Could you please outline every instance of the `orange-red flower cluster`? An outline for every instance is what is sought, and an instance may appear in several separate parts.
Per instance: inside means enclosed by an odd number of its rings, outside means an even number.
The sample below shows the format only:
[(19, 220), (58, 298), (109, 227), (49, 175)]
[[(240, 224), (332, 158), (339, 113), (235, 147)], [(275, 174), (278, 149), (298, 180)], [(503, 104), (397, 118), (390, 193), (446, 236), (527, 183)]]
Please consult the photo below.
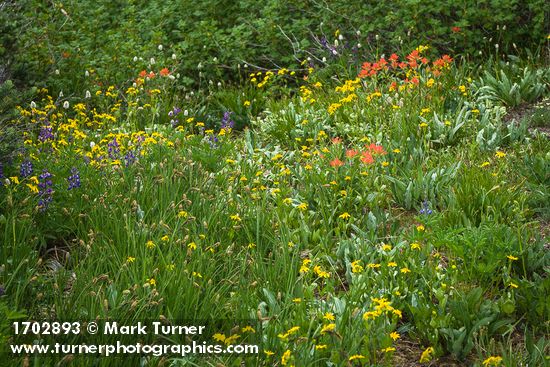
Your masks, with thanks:
[[(139, 74), (140, 79), (141, 78), (145, 78), (146, 77), (150, 79), (152, 79), (156, 76), (155, 72), (151, 71), (147, 72), (146, 70), (142, 70)], [(159, 75), (165, 77), (171, 74), (168, 68), (164, 68), (159, 71)]]
[[(360, 157), (360, 161), (365, 164), (371, 164), (375, 162), (375, 158), (379, 155), (383, 155), (387, 154), (387, 153), (382, 146), (373, 143), (365, 147), (365, 150), (361, 152), (355, 149), (350, 149), (346, 150), (345, 154), (346, 158), (352, 160), (356, 157)], [(336, 168), (343, 166), (345, 163), (337, 157), (329, 162), (330, 166)]]
[[(370, 77), (374, 76), (380, 72), (393, 70), (394, 71), (404, 70), (403, 71), (416, 69), (423, 65), (429, 65), (430, 61), (427, 57), (422, 56), (418, 49), (411, 52), (403, 61), (399, 61), (399, 56), (394, 53), (389, 57), (389, 61), (382, 57), (378, 61), (373, 63), (369, 62), (362, 63), (362, 68), (359, 74), (360, 78)], [(449, 65), (453, 60), (449, 55), (444, 55), (432, 63), (432, 69), (438, 71), (444, 67)], [(428, 66), (428, 71), (431, 69)]]

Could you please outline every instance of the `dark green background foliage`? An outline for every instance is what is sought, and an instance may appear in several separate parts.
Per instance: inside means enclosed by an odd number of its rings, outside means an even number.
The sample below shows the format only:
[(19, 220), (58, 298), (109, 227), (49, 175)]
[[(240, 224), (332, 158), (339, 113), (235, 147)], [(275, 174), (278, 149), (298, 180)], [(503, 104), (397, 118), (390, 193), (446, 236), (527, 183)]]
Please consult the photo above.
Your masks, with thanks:
[[(268, 67), (298, 65), (295, 56), (304, 58), (309, 50), (320, 57), (331, 57), (331, 51), (317, 42), (325, 36), (331, 45), (334, 40), (334, 33), (338, 28), (345, 38), (339, 47), (339, 55), (356, 53), (356, 61), (361, 62), (367, 54), (374, 52), (396, 51), (396, 45), (406, 50), (424, 42), (445, 52), (477, 55), (480, 50), (494, 52), (494, 45), (498, 43), (500, 52), (512, 51), (513, 43), (526, 47), (535, 47), (545, 41), (548, 30), (548, 11), (543, 0), (420, 1), (408, 0), (394, 2), (337, 0), (333, 1), (245, 0), (236, 1), (190, 0), (138, 1), (105, 0), (87, 1), (70, 0), (65, 2), (30, 0), (0, 2), (0, 56), (7, 59), (10, 77), (19, 85), (53, 85), (48, 78), (57, 69), (61, 71), (54, 84), (66, 91), (82, 87), (85, 69), (96, 69), (100, 78), (113, 82), (124, 81), (135, 76), (136, 68), (148, 66), (132, 63), (133, 56), (141, 56), (146, 60), (154, 55), (158, 66), (174, 52), (179, 56), (178, 70), (190, 85), (198, 79), (197, 64), (202, 63), (204, 75), (230, 79), (235, 77), (236, 64), (244, 61)], [(165, 47), (162, 52), (155, 51), (159, 43)], [(358, 50), (353, 48), (359, 41), (363, 47)], [(453, 32), (451, 27), (460, 27), (460, 32)]]

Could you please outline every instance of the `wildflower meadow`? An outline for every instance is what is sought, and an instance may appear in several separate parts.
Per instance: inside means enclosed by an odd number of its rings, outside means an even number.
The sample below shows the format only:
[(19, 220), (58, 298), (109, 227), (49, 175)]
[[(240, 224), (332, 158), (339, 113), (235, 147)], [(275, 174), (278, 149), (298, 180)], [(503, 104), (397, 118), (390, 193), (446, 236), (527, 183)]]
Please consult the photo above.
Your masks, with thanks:
[[(346, 366), (480, 366), (550, 366), (550, 27), (544, 1), (503, 1), (456, 5), (447, 2), (349, 2), (235, 1), (224, 6), (212, 0), (189, 6), (189, 20), (176, 2), (0, 1), (0, 58), (0, 161), (0, 366)], [(48, 351), (27, 348), (48, 345)]]

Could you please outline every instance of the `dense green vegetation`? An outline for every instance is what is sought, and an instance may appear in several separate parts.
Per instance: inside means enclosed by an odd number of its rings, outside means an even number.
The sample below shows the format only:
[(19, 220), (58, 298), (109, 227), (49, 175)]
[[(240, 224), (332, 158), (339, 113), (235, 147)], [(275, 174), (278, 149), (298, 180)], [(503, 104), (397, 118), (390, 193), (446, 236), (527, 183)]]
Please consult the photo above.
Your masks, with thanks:
[[(24, 1), (0, 3), (0, 54), (5, 60), (0, 73), (0, 341), (7, 365), (282, 366), (544, 366), (549, 362), (550, 278), (549, 232), (550, 214), (550, 86), (548, 18), (543, 1), (480, 1), (475, 8), (467, 2), (404, 1), (399, 3), (290, 1), (188, 2), (42, 2)], [(33, 338), (15, 338), (12, 321), (118, 321), (127, 325), (155, 321), (176, 325), (202, 323), (209, 325), (204, 341), (224, 346), (259, 343), (259, 355), (144, 355), (110, 356), (10, 354), (9, 343), (30, 343)], [(66, 342), (108, 344), (115, 339), (102, 335), (63, 337)], [(166, 344), (190, 342), (174, 337), (146, 341)]]

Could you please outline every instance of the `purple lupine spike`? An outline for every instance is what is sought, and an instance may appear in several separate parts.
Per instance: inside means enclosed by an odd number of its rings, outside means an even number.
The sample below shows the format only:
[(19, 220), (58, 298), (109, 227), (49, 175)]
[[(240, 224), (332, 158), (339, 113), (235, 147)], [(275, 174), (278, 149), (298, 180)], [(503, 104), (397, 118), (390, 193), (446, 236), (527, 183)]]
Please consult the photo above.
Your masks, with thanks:
[(31, 161), (29, 160), (25, 160), (27, 161), (22, 162), (20, 166), (20, 176), (24, 178), (27, 177), (31, 176), (33, 172), (33, 166)]
[(126, 154), (124, 160), (125, 158), (125, 166), (127, 167), (131, 165), (136, 161), (136, 157), (133, 151), (131, 150), (129, 150)]
[(77, 168), (73, 167), (71, 170), (71, 174), (72, 175), (67, 178), (68, 182), (68, 190), (71, 190), (76, 188), (80, 188), (81, 186), (80, 174)]
[(53, 183), (51, 179), (52, 174), (47, 171), (47, 169), (44, 169), (39, 177), (39, 181), (38, 185), (39, 189), (38, 198), (39, 196), (38, 205), (41, 212), (45, 211), (53, 199), (53, 188), (52, 190)]
[(429, 204), (427, 200), (424, 200), (422, 204), (422, 208), (419, 212), (420, 214), (424, 214), (429, 215), (433, 213), (434, 212), (430, 209)]
[(225, 111), (221, 123), (221, 128), (233, 128), (234, 126), (234, 122), (235, 121), (231, 120), (231, 112), (229, 111)]
[(109, 158), (113, 160), (117, 159), (120, 152), (120, 146), (115, 136), (112, 141), (108, 143), (108, 152)]
[(50, 125), (49, 121), (45, 120), (45, 122), (42, 126), (39, 133), (38, 138), (39, 142), (44, 142), (48, 140), (52, 140), (54, 139), (53, 130), (51, 126)]

